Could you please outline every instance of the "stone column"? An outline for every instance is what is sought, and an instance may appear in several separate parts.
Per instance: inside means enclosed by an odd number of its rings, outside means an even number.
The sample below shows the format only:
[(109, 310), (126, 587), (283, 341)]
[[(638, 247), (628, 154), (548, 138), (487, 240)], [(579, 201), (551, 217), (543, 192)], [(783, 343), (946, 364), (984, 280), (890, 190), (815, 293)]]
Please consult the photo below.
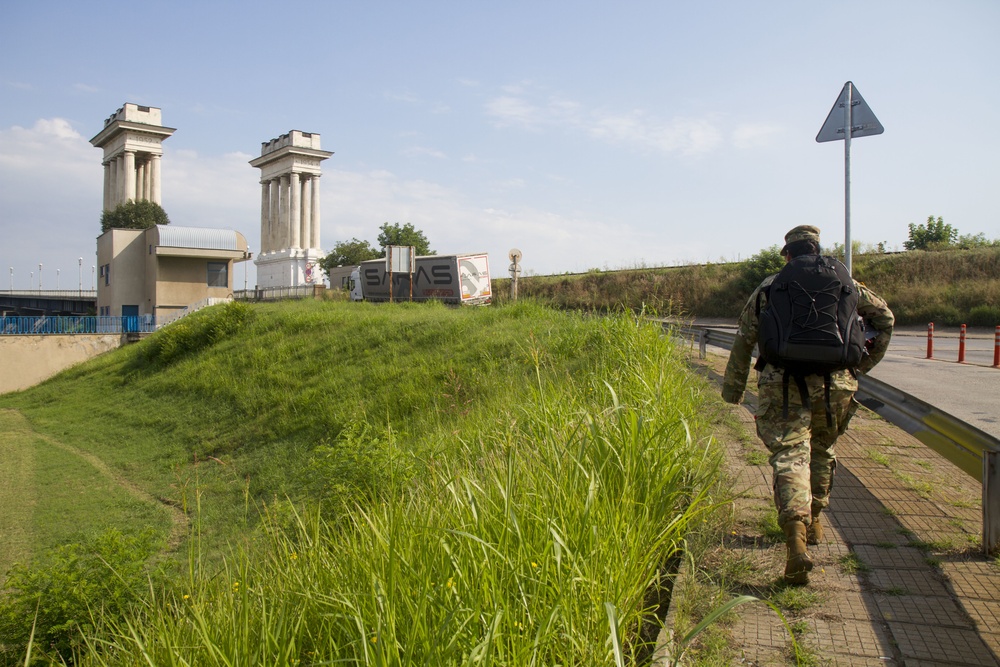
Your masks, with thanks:
[(124, 160), (124, 154), (120, 153), (116, 158), (116, 165), (115, 169), (116, 173), (115, 186), (115, 206), (117, 206), (124, 202), (124, 195), (126, 188), (124, 181), (125, 177)]
[(278, 227), (278, 242), (275, 249), (283, 249), (289, 247), (289, 240), (290, 236), (289, 225), (289, 202), (288, 189), (289, 177), (287, 173), (280, 177), (280, 183), (279, 187), (280, 193), (280, 202), (279, 206), (280, 212), (280, 221)]
[(269, 220), (270, 222), (268, 236), (268, 241), (269, 253), (279, 249), (277, 242), (278, 232), (280, 226), (280, 179), (270, 179), (269, 184), (270, 213)]
[(139, 160), (136, 165), (136, 199), (138, 200), (147, 199), (146, 192), (146, 162)]
[(311, 190), (310, 186), (311, 176), (306, 176), (301, 183), (301, 224), (300, 228), (301, 244), (302, 248), (310, 248), (311, 232)]
[(125, 188), (126, 186), (124, 200), (135, 200), (136, 196), (136, 180), (135, 157), (135, 151), (126, 150), (124, 154)]
[(147, 155), (144, 163), (143, 176), (143, 198), (152, 202), (152, 189), (151, 184), (152, 180), (151, 167), (152, 164), (151, 155)]
[(289, 227), (291, 234), (289, 248), (300, 248), (301, 189), (299, 173), (295, 172), (291, 172), (289, 176), (289, 188), (290, 192), (289, 213)]
[(110, 210), (110, 203), (111, 195), (110, 197), (111, 187), (111, 161), (103, 163), (104, 171), (103, 209), (105, 211)]
[(268, 243), (268, 235), (270, 231), (270, 185), (268, 181), (261, 180), (261, 213), (260, 236), (260, 247), (259, 252), (266, 252), (270, 249)]
[(108, 210), (113, 210), (117, 204), (117, 179), (118, 175), (117, 168), (117, 159), (111, 158), (108, 163), (110, 176), (109, 177), (107, 206)]
[(310, 247), (317, 249), (321, 248), (320, 209), (320, 174), (314, 174), (311, 180), (311, 236)]
[(160, 163), (161, 156), (156, 154), (151, 155), (150, 170), (150, 197), (152, 201), (158, 204), (162, 204), (161, 199)]

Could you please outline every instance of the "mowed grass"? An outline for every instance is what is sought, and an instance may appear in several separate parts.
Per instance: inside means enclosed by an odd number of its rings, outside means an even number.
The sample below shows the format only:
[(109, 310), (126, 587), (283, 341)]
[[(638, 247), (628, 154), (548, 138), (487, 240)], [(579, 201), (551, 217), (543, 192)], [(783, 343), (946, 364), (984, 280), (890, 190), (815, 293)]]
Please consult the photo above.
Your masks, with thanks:
[(136, 530), (148, 527), (161, 531), (169, 531), (169, 518), (163, 508), (130, 492), (111, 476), (78, 453), (34, 432), (27, 420), (16, 410), (0, 409), (0, 519), (0, 573), (6, 573), (14, 563), (25, 563), (46, 550), (111, 526), (129, 526)]
[(435, 304), (292, 303), (214, 307), (170, 326), (147, 340), (77, 367), (32, 390), (0, 398), (0, 408), (20, 410), (43, 442), (58, 442), (102, 463), (112, 478), (185, 511), (191, 522), (190, 539), (174, 552), (180, 565), (173, 578), (154, 587), (129, 612), (100, 615), (71, 642), (78, 664), (136, 664), (152, 656), (153, 664), (592, 664), (637, 662), (648, 649), (660, 591), (692, 525), (699, 521), (716, 474), (717, 456), (702, 420), (704, 383), (687, 373), (682, 355), (657, 327), (628, 315), (600, 318), (553, 311), (531, 303), (479, 309), (451, 309)]

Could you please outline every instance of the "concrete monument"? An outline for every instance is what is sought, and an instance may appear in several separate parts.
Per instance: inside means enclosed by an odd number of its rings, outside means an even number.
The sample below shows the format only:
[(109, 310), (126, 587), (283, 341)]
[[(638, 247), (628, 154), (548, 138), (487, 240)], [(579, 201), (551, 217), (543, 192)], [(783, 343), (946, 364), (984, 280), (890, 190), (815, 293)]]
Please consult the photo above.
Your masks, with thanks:
[(261, 249), (254, 262), (257, 267), (257, 284), (258, 288), (292, 287), (322, 283), (322, 276), (317, 262), (324, 256), (321, 246), (320, 190), (321, 162), (334, 153), (320, 149), (320, 135), (294, 130), (262, 144), (261, 156), (250, 161), (251, 166), (261, 169)]
[(105, 121), (103, 130), (90, 140), (93, 146), (103, 149), (104, 183), (103, 210), (110, 211), (129, 200), (148, 200), (161, 205), (161, 187), (160, 164), (162, 153), (162, 141), (172, 135), (175, 129), (162, 126), (161, 109), (157, 108), (126, 103)]

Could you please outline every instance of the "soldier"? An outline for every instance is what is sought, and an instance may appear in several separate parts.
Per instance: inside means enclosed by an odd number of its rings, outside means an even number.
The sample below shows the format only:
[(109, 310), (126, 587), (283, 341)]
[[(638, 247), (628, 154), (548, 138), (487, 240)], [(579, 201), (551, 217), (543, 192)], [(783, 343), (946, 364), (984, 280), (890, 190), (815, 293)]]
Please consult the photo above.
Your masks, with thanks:
[[(854, 281), (858, 294), (857, 311), (878, 334), (866, 343), (868, 352), (856, 368), (829, 373), (828, 387), (823, 374), (806, 375), (800, 391), (788, 391), (788, 373), (770, 362), (759, 367), (758, 386), (759, 402), (755, 418), (758, 435), (769, 451), (778, 521), (786, 537), (787, 557), (785, 580), (793, 584), (806, 584), (813, 565), (805, 546), (818, 544), (824, 537), (819, 513), (828, 505), (836, 462), (834, 443), (845, 430), (858, 405), (853, 397), (858, 388), (857, 373), (868, 373), (884, 356), (892, 334), (894, 318), (885, 301), (863, 285)], [(741, 404), (751, 363), (751, 353), (758, 341), (760, 314), (766, 306), (769, 287), (777, 276), (773, 275), (765, 279), (751, 295), (738, 320), (738, 332), (729, 357), (722, 390), (722, 399), (733, 404)], [(787, 232), (781, 253), (787, 262), (802, 255), (819, 255), (819, 228), (802, 224)]]

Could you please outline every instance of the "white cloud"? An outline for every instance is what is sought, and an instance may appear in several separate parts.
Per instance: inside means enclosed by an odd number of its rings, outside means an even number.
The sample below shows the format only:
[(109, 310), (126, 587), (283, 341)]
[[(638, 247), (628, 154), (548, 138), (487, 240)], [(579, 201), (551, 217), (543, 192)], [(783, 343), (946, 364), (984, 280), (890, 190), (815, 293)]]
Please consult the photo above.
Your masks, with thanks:
[(595, 109), (587, 110), (580, 103), (558, 96), (550, 96), (545, 102), (536, 102), (528, 97), (523, 86), (504, 87), (505, 94), (486, 101), (485, 111), (497, 127), (517, 127), (535, 131), (545, 128), (568, 128), (609, 144), (628, 146), (634, 149), (691, 155), (703, 154), (717, 149), (723, 142), (723, 133), (713, 120), (684, 118), (662, 119), (654, 117), (641, 109), (623, 113)]
[(487, 114), (493, 117), (497, 125), (501, 127), (512, 125), (519, 125), (526, 128), (534, 128), (549, 121), (547, 116), (542, 109), (531, 104), (521, 98), (510, 96), (502, 96), (488, 101), (486, 107)]
[(87, 84), (80, 83), (76, 83), (73, 87), (76, 91), (87, 93), (94, 93), (99, 92), (100, 89), (94, 86)]
[(447, 155), (441, 151), (422, 146), (412, 146), (402, 150), (402, 154), (409, 157), (418, 157), (423, 156), (432, 157), (438, 159), (447, 159)]
[(732, 142), (735, 147), (739, 149), (749, 149), (762, 147), (768, 145), (773, 138), (781, 132), (781, 128), (777, 126), (768, 124), (745, 124), (739, 126), (732, 131)]

